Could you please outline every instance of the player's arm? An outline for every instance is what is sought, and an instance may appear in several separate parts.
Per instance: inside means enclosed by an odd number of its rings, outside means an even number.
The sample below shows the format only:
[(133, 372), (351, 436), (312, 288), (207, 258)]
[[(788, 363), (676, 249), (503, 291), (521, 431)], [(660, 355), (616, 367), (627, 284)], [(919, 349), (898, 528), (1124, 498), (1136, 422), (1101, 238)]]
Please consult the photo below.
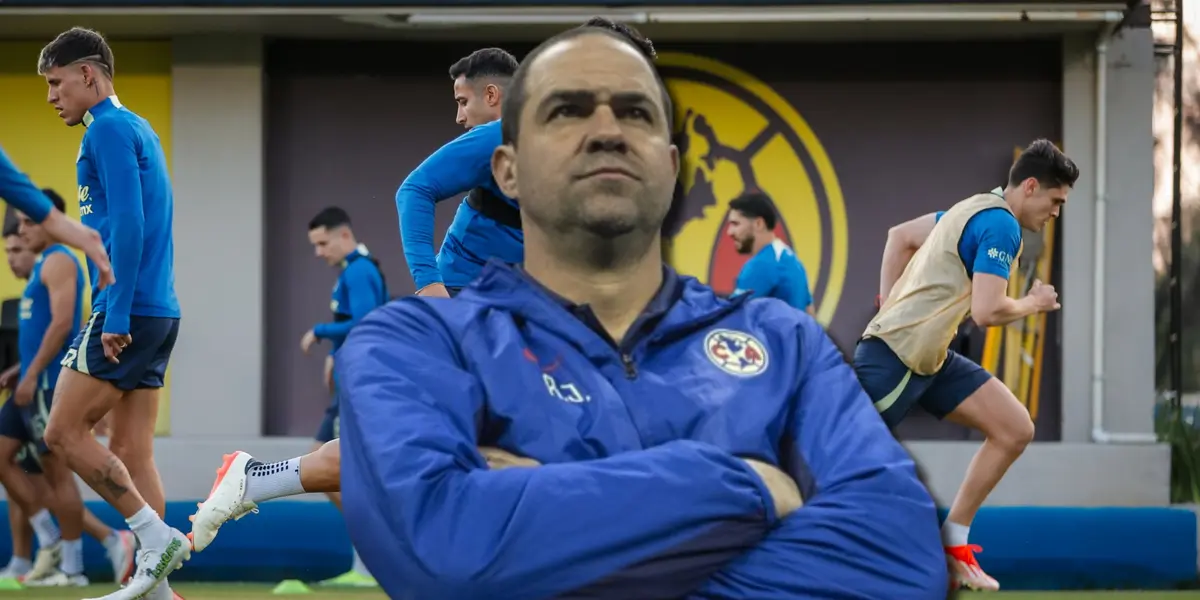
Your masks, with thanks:
[(935, 502), (919, 479), (913, 462), (883, 423), (842, 354), (814, 320), (799, 324), (799, 385), (788, 426), (792, 452), (780, 458), (805, 495), (805, 505), (782, 521), (761, 543), (709, 580), (698, 592), (701, 598), (745, 598), (748, 592), (758, 600), (780, 600), (811, 597), (912, 598), (945, 598), (948, 579)]
[(44, 221), (54, 208), (49, 199), (30, 180), (28, 176), (18, 170), (0, 147), (0, 197), (13, 206), (28, 216), (36, 223)]
[(76, 312), (77, 281), (79, 276), (79, 268), (71, 257), (64, 253), (55, 253), (45, 258), (40, 273), (42, 283), (47, 289), (50, 305), (51, 319), (37, 352), (26, 370), (26, 376), (36, 379), (62, 350), (75, 320), (78, 316)]
[(932, 231), (941, 213), (930, 213), (895, 226), (889, 229), (881, 263), (879, 295), (880, 302), (887, 299), (895, 283), (900, 277), (915, 253), (924, 243)]
[(138, 151), (139, 142), (130, 123), (120, 119), (102, 119), (94, 123), (88, 132), (89, 140), (93, 146), (91, 156), (108, 203), (111, 251), (114, 271), (122, 276), (110, 289), (105, 312), (103, 333), (128, 334), (130, 314), (139, 270), (143, 255), (145, 223)]
[(499, 122), (474, 128), (443, 146), (411, 172), (395, 194), (405, 257), (418, 291), (432, 284), (442, 282), (436, 263), (436, 252), (434, 247), (435, 207), (437, 202), (465, 193), (488, 182), (492, 176), (490, 163), (493, 152), (501, 142)]
[(26, 175), (17, 169), (0, 147), (0, 197), (28, 216), (35, 222), (42, 224), (48, 233), (64, 244), (83, 250), (99, 272), (99, 288), (105, 288), (112, 280), (112, 272), (108, 254), (98, 233), (67, 216), (53, 207), (50, 201), (30, 180)]
[(451, 600), (473, 598), (546, 598), (581, 589), (627, 592), (612, 597), (680, 597), (758, 541), (777, 519), (769, 491), (745, 462), (713, 446), (693, 441), (679, 441), (596, 460), (490, 471), (476, 446), (478, 421), (487, 401), (481, 381), (462, 366), (458, 346), (426, 305), (404, 299), (373, 312), (353, 330), (335, 360), (342, 414), (342, 492), (352, 541), (372, 573), (389, 572), (380, 579), (385, 591), (400, 580), (411, 597)]
[(354, 326), (372, 310), (376, 308), (382, 295), (382, 281), (376, 269), (371, 264), (359, 265), (366, 259), (360, 259), (346, 268), (343, 281), (348, 297), (350, 320), (322, 323), (313, 328), (313, 333), (319, 339), (340, 342), (344, 340)]
[(765, 261), (750, 259), (739, 273), (735, 284), (736, 288), (734, 294), (749, 293), (753, 299), (767, 296), (778, 283), (779, 275), (778, 269), (772, 268), (773, 266)]
[(801, 289), (804, 293), (804, 311), (811, 316), (816, 316), (816, 312), (808, 279), (806, 270), (802, 262), (797, 261), (799, 265), (800, 285)]
[(1007, 291), (1012, 265), (1021, 247), (1021, 233), (1018, 221), (1005, 211), (993, 210), (979, 213), (965, 227), (963, 234), (978, 237), (977, 253), (973, 260), (971, 317), (981, 327), (1004, 325), (1038, 312), (1039, 306), (1035, 298), (1029, 296), (1019, 299), (1010, 298)]

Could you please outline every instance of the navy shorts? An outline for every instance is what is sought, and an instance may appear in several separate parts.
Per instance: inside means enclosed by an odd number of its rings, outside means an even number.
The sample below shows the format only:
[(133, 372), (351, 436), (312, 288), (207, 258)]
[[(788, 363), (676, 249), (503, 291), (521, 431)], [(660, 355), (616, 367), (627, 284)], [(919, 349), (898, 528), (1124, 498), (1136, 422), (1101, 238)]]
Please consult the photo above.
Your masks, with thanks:
[(30, 471), (29, 465), (21, 464), (28, 472), (40, 472), (40, 455), (49, 451), (44, 439), (44, 434), (48, 420), (53, 394), (53, 389), (44, 390), (40, 389), (35, 392), (33, 402), (28, 406), (20, 407), (15, 404), (10, 396), (0, 409), (0, 436), (12, 438), (22, 443), (22, 451), (18, 456), (19, 460), (24, 454), (26, 461), (32, 460), (38, 467), (38, 471)]
[(332, 403), (327, 409), (320, 425), (314, 439), (318, 442), (324, 443), (340, 438), (340, 417), (339, 404), (335, 393)]
[(160, 388), (164, 386), (164, 379), (171, 354), (177, 338), (180, 322), (179, 318), (169, 318), (134, 316), (130, 317), (130, 334), (133, 341), (118, 355), (119, 363), (110, 362), (105, 356), (102, 341), (104, 313), (94, 311), (87, 325), (72, 344), (61, 364), (66, 367), (100, 380), (107, 381), (123, 391)]
[(936, 374), (924, 376), (913, 373), (882, 339), (869, 337), (859, 341), (855, 350), (853, 366), (859, 380), (889, 428), (894, 428), (916, 404), (939, 419), (943, 419), (993, 376), (977, 364), (953, 351), (948, 351), (946, 360)]
[(464, 288), (462, 287), (453, 287), (447, 286), (446, 288), (448, 295), (452, 298), (456, 297)]

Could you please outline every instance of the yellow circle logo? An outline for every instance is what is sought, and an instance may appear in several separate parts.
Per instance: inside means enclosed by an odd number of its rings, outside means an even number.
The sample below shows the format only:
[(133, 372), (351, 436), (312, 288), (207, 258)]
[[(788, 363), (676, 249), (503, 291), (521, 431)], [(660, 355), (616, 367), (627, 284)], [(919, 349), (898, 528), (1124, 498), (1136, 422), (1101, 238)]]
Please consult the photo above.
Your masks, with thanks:
[(748, 257), (738, 255), (734, 242), (724, 233), (730, 201), (749, 190), (764, 192), (774, 201), (780, 217), (775, 235), (793, 247), (808, 274), (819, 321), (826, 325), (832, 321), (844, 283), (848, 253), (848, 230), (845, 208), (835, 171), (817, 136), (793, 107), (766, 84), (739, 69), (705, 57), (680, 53), (661, 53), (657, 63), (673, 98), (676, 112), (676, 141), (683, 157), (680, 178), (686, 196), (673, 232), (668, 231), (669, 261), (679, 272), (699, 278), (720, 293), (732, 293), (738, 272)]

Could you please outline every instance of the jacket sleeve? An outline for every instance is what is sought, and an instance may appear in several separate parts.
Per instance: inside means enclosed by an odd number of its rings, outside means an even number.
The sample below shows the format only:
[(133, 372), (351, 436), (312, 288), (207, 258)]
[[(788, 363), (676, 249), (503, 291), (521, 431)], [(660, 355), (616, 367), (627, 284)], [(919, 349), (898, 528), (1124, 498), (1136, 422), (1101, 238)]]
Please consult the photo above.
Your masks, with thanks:
[(477, 376), (462, 367), (458, 348), (428, 305), (410, 297), (373, 312), (352, 331), (336, 359), (342, 415), (342, 491), (350, 536), (359, 554), (391, 598), (533, 600), (552, 597), (627, 598), (634, 586), (668, 582), (676, 588), (637, 596), (679, 598), (762, 539), (776, 517), (762, 482), (743, 461), (711, 445), (686, 440), (591, 461), (491, 470), (476, 449), (476, 420), (485, 408), (485, 397)]
[(948, 577), (935, 503), (919, 478), (911, 458), (887, 429), (839, 351), (815, 321), (806, 318), (800, 328), (802, 376), (789, 425), (791, 442), (790, 456), (780, 455), (788, 472), (797, 480), (805, 497), (805, 506), (788, 516), (764, 541), (708, 581), (692, 598), (777, 600), (805, 597), (917, 600), (946, 598)]
[(443, 146), (419, 165), (405, 180), (397, 191), (395, 199), (397, 207), (404, 254), (417, 290), (442, 281), (437, 266), (434, 244), (435, 212), (436, 203), (451, 197), (468, 192), (474, 188), (485, 184), (492, 178), (491, 159), (493, 152), (500, 143), (499, 123), (476, 127)]

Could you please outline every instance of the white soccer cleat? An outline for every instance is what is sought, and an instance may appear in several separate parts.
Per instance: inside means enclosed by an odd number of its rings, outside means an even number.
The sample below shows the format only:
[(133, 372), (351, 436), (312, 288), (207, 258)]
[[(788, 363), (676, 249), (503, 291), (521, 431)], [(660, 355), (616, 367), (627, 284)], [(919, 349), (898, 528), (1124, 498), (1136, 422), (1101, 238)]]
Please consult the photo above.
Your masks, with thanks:
[(191, 555), (190, 543), (184, 534), (172, 528), (170, 538), (165, 548), (144, 548), (137, 553), (137, 561), (135, 573), (127, 585), (116, 591), (97, 600), (139, 600), (150, 597), (151, 593), (166, 579), (169, 574), (179, 568)]
[(29, 585), (33, 582), (51, 576), (58, 571), (62, 557), (62, 545), (61, 540), (44, 548), (39, 549), (35, 558), (32, 569), (23, 576), (20, 580), (23, 584)]
[(30, 570), (18, 570), (13, 568), (11, 564), (0, 571), (0, 580), (8, 579), (21, 580)]
[(39, 579), (22, 582), (27, 587), (34, 588), (57, 587), (85, 587), (89, 585), (89, 580), (85, 575), (81, 574), (69, 575), (61, 571), (56, 570), (48, 575)]
[(133, 575), (135, 566), (137, 545), (136, 535), (131, 531), (123, 530), (115, 533), (119, 539), (118, 545), (106, 551), (113, 569), (115, 582), (119, 585), (124, 583)]
[(237, 520), (250, 513), (257, 512), (257, 504), (244, 498), (248, 478), (247, 473), (250, 467), (257, 463), (249, 453), (237, 451), (223, 457), (223, 464), (217, 471), (217, 477), (207, 499), (199, 504), (197, 513), (189, 518), (193, 523), (192, 532), (187, 535), (191, 539), (193, 549), (198, 552), (204, 550), (215, 538), (220, 527), (229, 520)]
[(999, 583), (982, 569), (975, 557), (975, 552), (981, 552), (981, 547), (977, 545), (947, 546), (945, 550), (949, 569), (954, 586), (976, 591), (998, 591), (1000, 587)]

